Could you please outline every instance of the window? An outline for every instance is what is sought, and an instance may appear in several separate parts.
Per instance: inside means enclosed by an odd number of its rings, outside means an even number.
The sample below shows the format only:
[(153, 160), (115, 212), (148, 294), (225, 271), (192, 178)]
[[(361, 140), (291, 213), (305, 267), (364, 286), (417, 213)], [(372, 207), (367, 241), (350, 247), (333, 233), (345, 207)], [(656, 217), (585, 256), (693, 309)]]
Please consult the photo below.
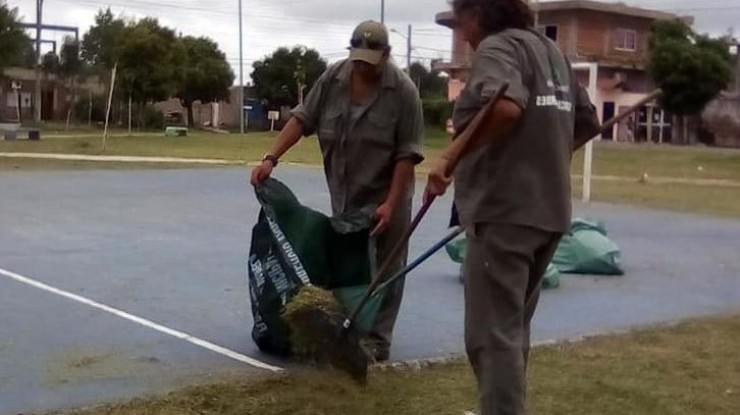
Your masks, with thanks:
[(16, 108), (18, 100), (15, 91), (9, 91), (6, 95), (6, 106), (9, 108)]
[(539, 26), (537, 29), (543, 34), (550, 39), (554, 41), (557, 41), (558, 33), (558, 26), (554, 25), (548, 25), (544, 26)]
[[(18, 96), (15, 90), (11, 90), (6, 92), (6, 108), (17, 108)], [(20, 95), (21, 108), (32, 108), (32, 92), (21, 92)]]
[(637, 35), (636, 31), (627, 29), (617, 29), (615, 35), (615, 49), (621, 51), (627, 51), (632, 52), (636, 51), (637, 47)]

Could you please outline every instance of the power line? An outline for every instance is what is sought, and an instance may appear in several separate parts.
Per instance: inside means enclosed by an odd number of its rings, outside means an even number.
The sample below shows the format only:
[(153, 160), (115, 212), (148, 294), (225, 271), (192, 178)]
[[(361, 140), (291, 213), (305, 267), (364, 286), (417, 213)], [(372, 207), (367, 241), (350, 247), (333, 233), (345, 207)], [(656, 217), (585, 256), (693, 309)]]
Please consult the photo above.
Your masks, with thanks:
[[(142, 0), (105, 0), (101, 1), (91, 0), (55, 0), (72, 4), (92, 6), (98, 9), (112, 6), (133, 11), (150, 11), (173, 10), (191, 11), (229, 17), (233, 18), (235, 11), (215, 8), (207, 8), (195, 6), (181, 5), (158, 1), (158, 2)], [(321, 20), (287, 17), (261, 14), (243, 13), (243, 16), (256, 19), (277, 20), (282, 22), (319, 24), (323, 27), (329, 26), (329, 30), (318, 29), (312, 26), (302, 27), (301, 40), (308, 39), (318, 41), (327, 40), (327, 33), (335, 29), (350, 30), (355, 25), (331, 23)], [(423, 33), (429, 29), (421, 28), (418, 36), (428, 37), (429, 36), (450, 38), (450, 34), (434, 33)], [(420, 49), (443, 53), (450, 53), (452, 51), (424, 46), (416, 46)], [(236, 32), (208, 30), (208, 34), (221, 34), (227, 36), (237, 36)], [(313, 2), (318, 0), (297, 0), (287, 4), (297, 4)], [(238, 59), (232, 58), (237, 53), (227, 53), (229, 63), (233, 63)], [(252, 63), (260, 59), (244, 59), (245, 64)], [(284, 33), (284, 28), (273, 28), (277, 32)], [(436, 59), (434, 58), (418, 56), (419, 59)], [(334, 54), (324, 54), (324, 56), (330, 57)], [(271, 29), (260, 29), (267, 32)]]
[[(83, 4), (101, 7), (99, 8), (114, 6), (128, 8), (132, 5), (139, 5), (137, 7), (145, 10), (162, 9), (173, 9), (206, 13), (217, 15), (225, 15), (233, 18), (234, 11), (230, 10), (197, 7), (193, 6), (176, 5), (170, 3), (152, 2), (140, 0), (126, 0), (122, 4), (115, 1), (107, 0), (100, 2), (92, 0), (57, 0), (64, 2), (75, 4)], [(261, 19), (320, 24), (326, 26), (332, 26), (346, 28), (355, 26), (348, 24), (330, 23), (323, 20), (319, 20), (279, 16), (244, 13), (242, 16), (257, 19)]]
[(446, 53), (452, 53), (452, 50), (449, 50), (434, 48), (424, 46), (420, 46), (415, 44), (414, 45), (413, 47), (416, 49), (419, 49), (437, 52)]

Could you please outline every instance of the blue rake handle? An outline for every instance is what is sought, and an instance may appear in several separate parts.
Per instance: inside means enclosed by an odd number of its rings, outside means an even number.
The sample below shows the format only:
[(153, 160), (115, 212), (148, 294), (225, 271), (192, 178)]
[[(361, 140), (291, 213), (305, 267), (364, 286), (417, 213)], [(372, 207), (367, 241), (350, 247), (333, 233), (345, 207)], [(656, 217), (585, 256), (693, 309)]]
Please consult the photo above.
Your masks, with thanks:
[(460, 227), (457, 227), (444, 238), (423, 253), (416, 259), (376, 288), (369, 297), (376, 297), (390, 285), (394, 283), (398, 280), (404, 277), (416, 268), (458, 236), (464, 232), (464, 228)]

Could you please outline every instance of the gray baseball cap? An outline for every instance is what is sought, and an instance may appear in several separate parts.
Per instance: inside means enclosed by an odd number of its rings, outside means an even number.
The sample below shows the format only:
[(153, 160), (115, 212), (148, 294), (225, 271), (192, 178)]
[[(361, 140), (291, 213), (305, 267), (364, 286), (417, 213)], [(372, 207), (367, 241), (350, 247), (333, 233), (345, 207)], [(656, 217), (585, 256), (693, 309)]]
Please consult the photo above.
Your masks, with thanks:
[(372, 65), (380, 65), (384, 54), (389, 49), (389, 34), (387, 28), (380, 22), (369, 20), (359, 24), (354, 31), (351, 39), (350, 56), (350, 61), (359, 61), (366, 62)]

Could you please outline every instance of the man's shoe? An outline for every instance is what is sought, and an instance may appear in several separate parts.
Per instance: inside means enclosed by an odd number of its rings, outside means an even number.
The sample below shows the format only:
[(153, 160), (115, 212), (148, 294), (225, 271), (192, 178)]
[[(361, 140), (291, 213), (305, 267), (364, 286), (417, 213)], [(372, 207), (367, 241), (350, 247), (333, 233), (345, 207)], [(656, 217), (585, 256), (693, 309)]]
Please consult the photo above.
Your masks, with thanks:
[(388, 347), (378, 345), (372, 349), (371, 353), (371, 357), (373, 358), (376, 363), (380, 363), (388, 361), (390, 357), (390, 352)]
[(390, 352), (389, 347), (376, 340), (370, 339), (364, 339), (361, 343), (361, 345), (365, 350), (369, 357), (373, 359), (374, 363), (380, 363), (388, 361), (390, 357)]

